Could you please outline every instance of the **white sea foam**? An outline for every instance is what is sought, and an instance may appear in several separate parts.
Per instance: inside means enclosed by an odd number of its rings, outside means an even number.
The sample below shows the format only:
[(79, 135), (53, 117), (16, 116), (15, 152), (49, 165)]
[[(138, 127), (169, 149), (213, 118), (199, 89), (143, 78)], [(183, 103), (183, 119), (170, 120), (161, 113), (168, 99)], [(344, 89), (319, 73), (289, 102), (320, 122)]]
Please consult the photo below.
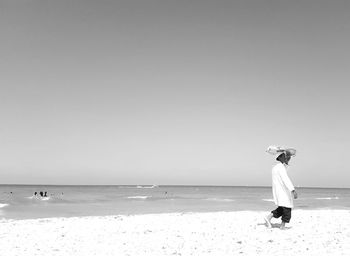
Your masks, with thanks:
[(152, 197), (150, 196), (131, 196), (126, 198), (130, 199), (146, 199)]
[(274, 202), (274, 199), (262, 199), (263, 201)]
[(45, 197), (33, 196), (29, 196), (31, 197), (27, 197), (25, 198), (38, 200), (46, 201), (51, 199), (51, 197)]
[(0, 208), (4, 208), (4, 207), (8, 206), (8, 204), (4, 204), (0, 203)]
[(206, 198), (205, 200), (211, 201), (226, 202), (231, 202), (236, 201), (234, 199), (220, 198)]
[(154, 188), (158, 187), (158, 185), (146, 186), (142, 186), (138, 185), (137, 188)]
[(340, 198), (336, 196), (337, 197), (325, 197), (315, 198), (318, 200), (336, 200)]

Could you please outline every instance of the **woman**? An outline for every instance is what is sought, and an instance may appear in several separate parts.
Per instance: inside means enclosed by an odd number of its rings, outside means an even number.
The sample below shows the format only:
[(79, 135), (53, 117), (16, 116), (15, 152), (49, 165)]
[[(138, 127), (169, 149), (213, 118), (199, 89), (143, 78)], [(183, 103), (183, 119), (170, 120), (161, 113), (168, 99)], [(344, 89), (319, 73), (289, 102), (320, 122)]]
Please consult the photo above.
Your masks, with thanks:
[(290, 222), (291, 216), (291, 211), (293, 207), (293, 197), (297, 200), (297, 194), (293, 185), (287, 174), (287, 167), (293, 153), (292, 151), (287, 150), (282, 153), (280, 153), (276, 159), (279, 163), (274, 166), (272, 170), (272, 188), (275, 205), (279, 206), (274, 210), (266, 217), (264, 218), (267, 226), (270, 228), (272, 227), (271, 222), (272, 217), (277, 218), (282, 217), (282, 221), (279, 229), (285, 229), (285, 224)]

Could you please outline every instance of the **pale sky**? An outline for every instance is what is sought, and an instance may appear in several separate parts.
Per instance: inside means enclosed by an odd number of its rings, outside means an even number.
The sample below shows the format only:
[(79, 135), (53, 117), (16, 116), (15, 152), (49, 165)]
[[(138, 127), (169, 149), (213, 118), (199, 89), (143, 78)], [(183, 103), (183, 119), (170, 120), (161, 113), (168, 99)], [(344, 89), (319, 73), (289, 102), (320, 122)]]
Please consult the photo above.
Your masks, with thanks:
[(143, 184), (216, 185), (270, 185), (274, 158), (264, 151), (270, 144), (297, 148), (297, 156), (291, 160), (290, 176), (295, 186), (350, 187), (350, 171), (347, 163), (350, 139), (350, 92), (349, 85), (350, 63), (350, 1), (296, 0), (210, 0), (7, 0), (0, 1), (0, 184)]

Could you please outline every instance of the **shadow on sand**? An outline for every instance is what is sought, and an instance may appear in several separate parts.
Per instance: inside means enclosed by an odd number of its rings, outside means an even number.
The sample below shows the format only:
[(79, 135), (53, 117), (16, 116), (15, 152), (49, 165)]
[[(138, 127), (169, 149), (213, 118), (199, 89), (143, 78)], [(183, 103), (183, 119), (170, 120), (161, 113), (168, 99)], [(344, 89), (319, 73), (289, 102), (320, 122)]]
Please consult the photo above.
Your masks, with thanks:
[[(279, 223), (271, 223), (271, 228), (275, 228), (280, 229), (281, 224)], [(259, 223), (256, 225), (261, 225), (266, 227), (267, 229), (268, 227), (266, 223)], [(293, 228), (291, 227), (285, 227), (284, 230), (287, 230)]]

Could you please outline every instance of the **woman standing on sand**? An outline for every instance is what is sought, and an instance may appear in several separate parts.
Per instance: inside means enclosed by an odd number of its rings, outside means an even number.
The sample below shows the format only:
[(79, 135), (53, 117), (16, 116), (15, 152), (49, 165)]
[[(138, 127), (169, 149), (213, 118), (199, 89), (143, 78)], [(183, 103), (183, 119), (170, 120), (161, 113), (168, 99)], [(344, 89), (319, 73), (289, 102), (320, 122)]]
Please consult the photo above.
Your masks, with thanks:
[(279, 154), (276, 160), (280, 162), (274, 166), (272, 170), (272, 186), (274, 201), (278, 207), (274, 210), (266, 217), (264, 218), (267, 226), (270, 228), (272, 227), (271, 222), (272, 217), (277, 218), (282, 217), (282, 221), (279, 229), (285, 229), (285, 223), (289, 223), (291, 216), (291, 211), (293, 207), (293, 197), (297, 200), (297, 194), (293, 185), (287, 174), (287, 169), (291, 156), (295, 154), (296, 151), (284, 150), (284, 152)]

